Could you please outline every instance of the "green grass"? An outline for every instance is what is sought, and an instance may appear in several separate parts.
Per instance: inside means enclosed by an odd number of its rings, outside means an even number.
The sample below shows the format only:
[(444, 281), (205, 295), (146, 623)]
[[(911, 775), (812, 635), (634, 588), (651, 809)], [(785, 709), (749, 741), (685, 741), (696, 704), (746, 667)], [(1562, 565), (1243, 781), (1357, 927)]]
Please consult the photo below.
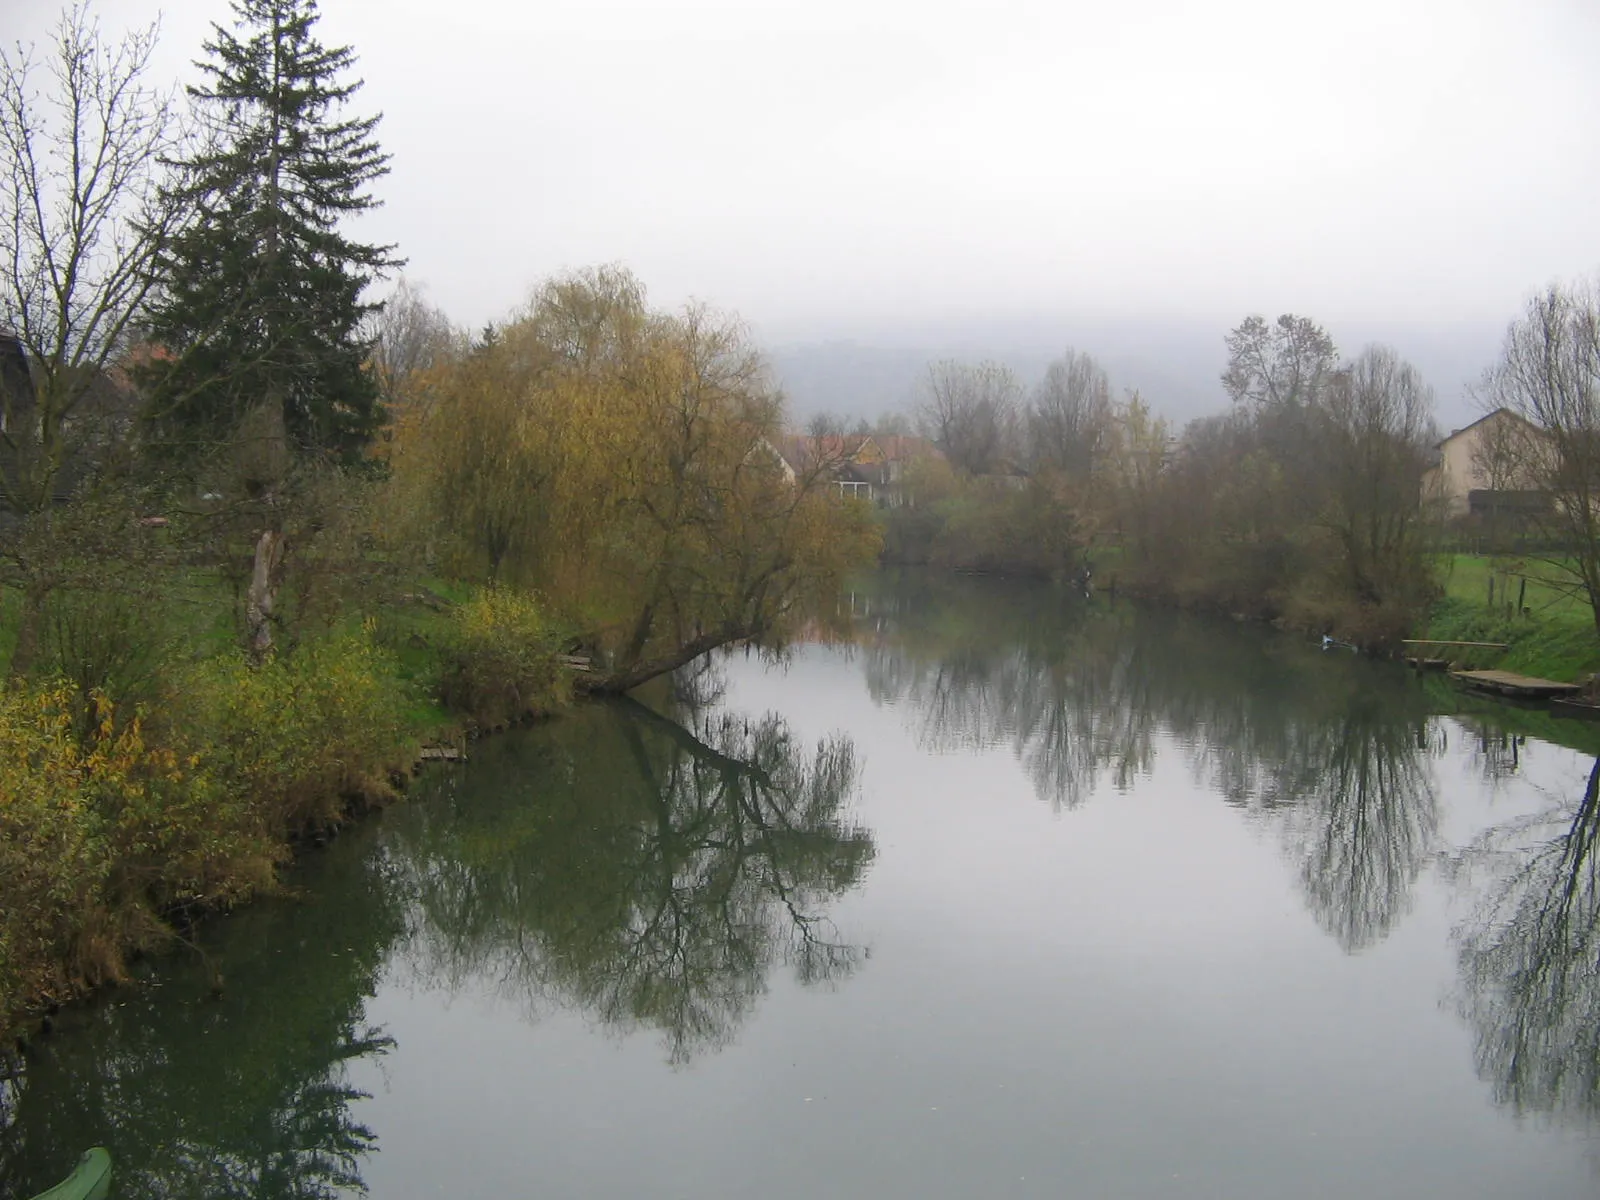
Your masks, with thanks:
[[(1432, 611), (1426, 630), (1417, 636), (1430, 638), (1508, 643), (1505, 652), (1443, 648), (1439, 653), (1472, 667), (1492, 667), (1559, 681), (1580, 681), (1600, 670), (1600, 641), (1589, 606), (1545, 564), (1534, 561), (1458, 554), (1441, 557), (1440, 579), (1445, 595)], [(1495, 607), (1487, 606), (1489, 578), (1495, 578)], [(1519, 592), (1525, 612), (1514, 611)]]
[[(376, 604), (372, 612), (351, 610), (336, 621), (335, 630), (353, 631), (371, 618), (378, 642), (396, 658), (398, 682), (407, 690), (406, 723), (418, 741), (455, 740), (461, 721), (435, 698), (438, 675), (437, 650), (450, 626), (448, 607), (470, 596), (471, 588), (435, 578), (405, 582), (399, 591), (443, 602), (444, 608), (398, 597)], [(240, 638), (236, 599), (228, 582), (214, 569), (185, 567), (172, 570), (160, 582), (160, 622), (169, 638), (173, 659), (200, 662), (235, 650)], [(20, 595), (15, 589), (0, 588), (0, 679), (5, 675), (15, 641)]]
[(1489, 579), (1494, 578), (1496, 605), (1502, 607), (1513, 606), (1520, 593), (1531, 616), (1536, 620), (1571, 619), (1592, 623), (1588, 603), (1567, 577), (1549, 563), (1517, 557), (1455, 554), (1438, 556), (1439, 576), (1447, 598), (1487, 607)]

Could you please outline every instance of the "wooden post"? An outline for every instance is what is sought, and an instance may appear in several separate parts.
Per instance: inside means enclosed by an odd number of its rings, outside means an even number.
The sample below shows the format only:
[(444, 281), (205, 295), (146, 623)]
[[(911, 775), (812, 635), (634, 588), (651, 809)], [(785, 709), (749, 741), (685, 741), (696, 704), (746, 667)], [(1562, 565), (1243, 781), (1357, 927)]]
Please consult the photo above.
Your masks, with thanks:
[(1527, 579), (1522, 576), (1519, 586), (1516, 610), (1519, 615), (1527, 612), (1524, 605)]

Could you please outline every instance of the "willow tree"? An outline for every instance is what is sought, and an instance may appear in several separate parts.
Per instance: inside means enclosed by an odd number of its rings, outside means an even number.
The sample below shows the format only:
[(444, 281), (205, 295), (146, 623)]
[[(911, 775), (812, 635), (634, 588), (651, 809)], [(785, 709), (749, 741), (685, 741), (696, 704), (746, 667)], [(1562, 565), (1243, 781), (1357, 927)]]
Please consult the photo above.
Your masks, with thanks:
[(425, 371), (428, 405), (402, 413), (391, 458), (395, 487), (418, 535), (443, 542), (440, 566), (456, 576), (492, 583), (538, 586), (546, 592), (576, 593), (587, 580), (583, 554), (608, 506), (622, 466), (618, 440), (634, 419), (625, 382), (649, 317), (637, 282), (620, 270), (604, 268), (543, 284), (524, 309), (467, 352)]
[(538, 290), (529, 306), (458, 364), (437, 386), (428, 412), (406, 429), (395, 460), (397, 482), (421, 496), (424, 519), (447, 531), (457, 550), (456, 569), (488, 580), (533, 586), (587, 630), (605, 669), (589, 679), (593, 689), (621, 691), (732, 640), (778, 638), (810, 598), (831, 592), (846, 571), (871, 558), (877, 539), (867, 512), (830, 494), (822, 465), (795, 477), (778, 455), (782, 401), (741, 324), (698, 307), (671, 315), (648, 309), (639, 282), (620, 268), (603, 268), (554, 279)]

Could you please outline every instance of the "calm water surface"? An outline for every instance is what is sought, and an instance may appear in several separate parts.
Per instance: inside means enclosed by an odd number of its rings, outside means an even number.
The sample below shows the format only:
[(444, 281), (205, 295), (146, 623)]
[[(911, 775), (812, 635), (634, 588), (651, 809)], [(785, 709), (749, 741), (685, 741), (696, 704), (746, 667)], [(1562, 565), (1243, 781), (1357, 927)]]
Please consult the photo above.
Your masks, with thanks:
[(733, 655), (643, 702), (591, 706), (553, 724), (483, 743), (469, 766), (427, 775), (412, 801), (360, 826), (297, 870), (294, 896), (257, 905), (206, 930), (202, 948), (63, 1018), (0, 1095), (0, 1195), (30, 1195), (90, 1143), (113, 1149), (119, 1197), (437, 1197), (1580, 1197), (1600, 1193), (1600, 945), (1595, 730), (1541, 714), (1464, 702), (1445, 685), (1262, 631), (1080, 601), (1048, 588), (914, 576), (881, 578), (846, 601), (857, 615), (852, 639), (802, 646), (781, 666)]

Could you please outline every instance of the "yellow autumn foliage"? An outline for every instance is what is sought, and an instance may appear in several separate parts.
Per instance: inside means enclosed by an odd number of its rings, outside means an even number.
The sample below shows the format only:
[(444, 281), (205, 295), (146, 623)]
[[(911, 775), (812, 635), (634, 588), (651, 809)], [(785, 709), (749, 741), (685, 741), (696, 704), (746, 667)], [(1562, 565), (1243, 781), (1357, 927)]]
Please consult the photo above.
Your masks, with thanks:
[(365, 631), (301, 645), (292, 656), (275, 656), (260, 665), (251, 665), (242, 653), (212, 659), (195, 668), (175, 701), (183, 727), (195, 732), (207, 747), (207, 761), (229, 790), (245, 797), (267, 826), (285, 835), (337, 824), (352, 796), (378, 800), (389, 794), (388, 773), (405, 762), (407, 740), (404, 699), (392, 662)]
[(561, 638), (536, 598), (524, 592), (502, 587), (479, 588), (471, 598), (451, 611), (451, 625), (440, 648), (439, 698), (447, 705), (482, 727), (493, 728), (529, 717), (547, 714), (570, 698), (570, 674), (557, 661)]
[(97, 696), (95, 725), (82, 737), (76, 725), (82, 711), (76, 688), (63, 682), (38, 687), (14, 686), (0, 693), (0, 1027), (28, 999), (63, 995), (73, 988), (119, 976), (126, 951), (148, 945), (162, 936), (161, 913), (178, 905), (225, 902), (270, 879), (276, 844), (240, 795), (226, 790), (201, 756), (182, 746), (151, 744), (139, 719), (119, 721), (111, 702)]
[(624, 269), (605, 267), (549, 279), (525, 309), (435, 379), (429, 406), (398, 431), (391, 463), (396, 509), (414, 522), (403, 544), (437, 546), (434, 564), (455, 578), (536, 587), (549, 606), (600, 652), (606, 672), (587, 683), (620, 691), (719, 644), (740, 639), (775, 639), (813, 597), (831, 595), (844, 574), (871, 561), (878, 548), (877, 529), (865, 509), (841, 502), (820, 471), (797, 473), (781, 460), (782, 396), (740, 321), (693, 304), (672, 314), (648, 308), (642, 285)]
[(8, 685), (0, 693), (0, 1029), (6, 1029), (25, 1009), (122, 975), (127, 955), (170, 937), (167, 920), (174, 912), (228, 904), (270, 884), (293, 834), (338, 820), (352, 795), (369, 798), (388, 791), (387, 773), (408, 760), (402, 696), (391, 665), (365, 632), (304, 646), (293, 656), (250, 668), (240, 656), (197, 666), (162, 704), (159, 732), (137, 714), (120, 713), (102, 692), (93, 696), (93, 719), (84, 728), (82, 692), (68, 681)]

